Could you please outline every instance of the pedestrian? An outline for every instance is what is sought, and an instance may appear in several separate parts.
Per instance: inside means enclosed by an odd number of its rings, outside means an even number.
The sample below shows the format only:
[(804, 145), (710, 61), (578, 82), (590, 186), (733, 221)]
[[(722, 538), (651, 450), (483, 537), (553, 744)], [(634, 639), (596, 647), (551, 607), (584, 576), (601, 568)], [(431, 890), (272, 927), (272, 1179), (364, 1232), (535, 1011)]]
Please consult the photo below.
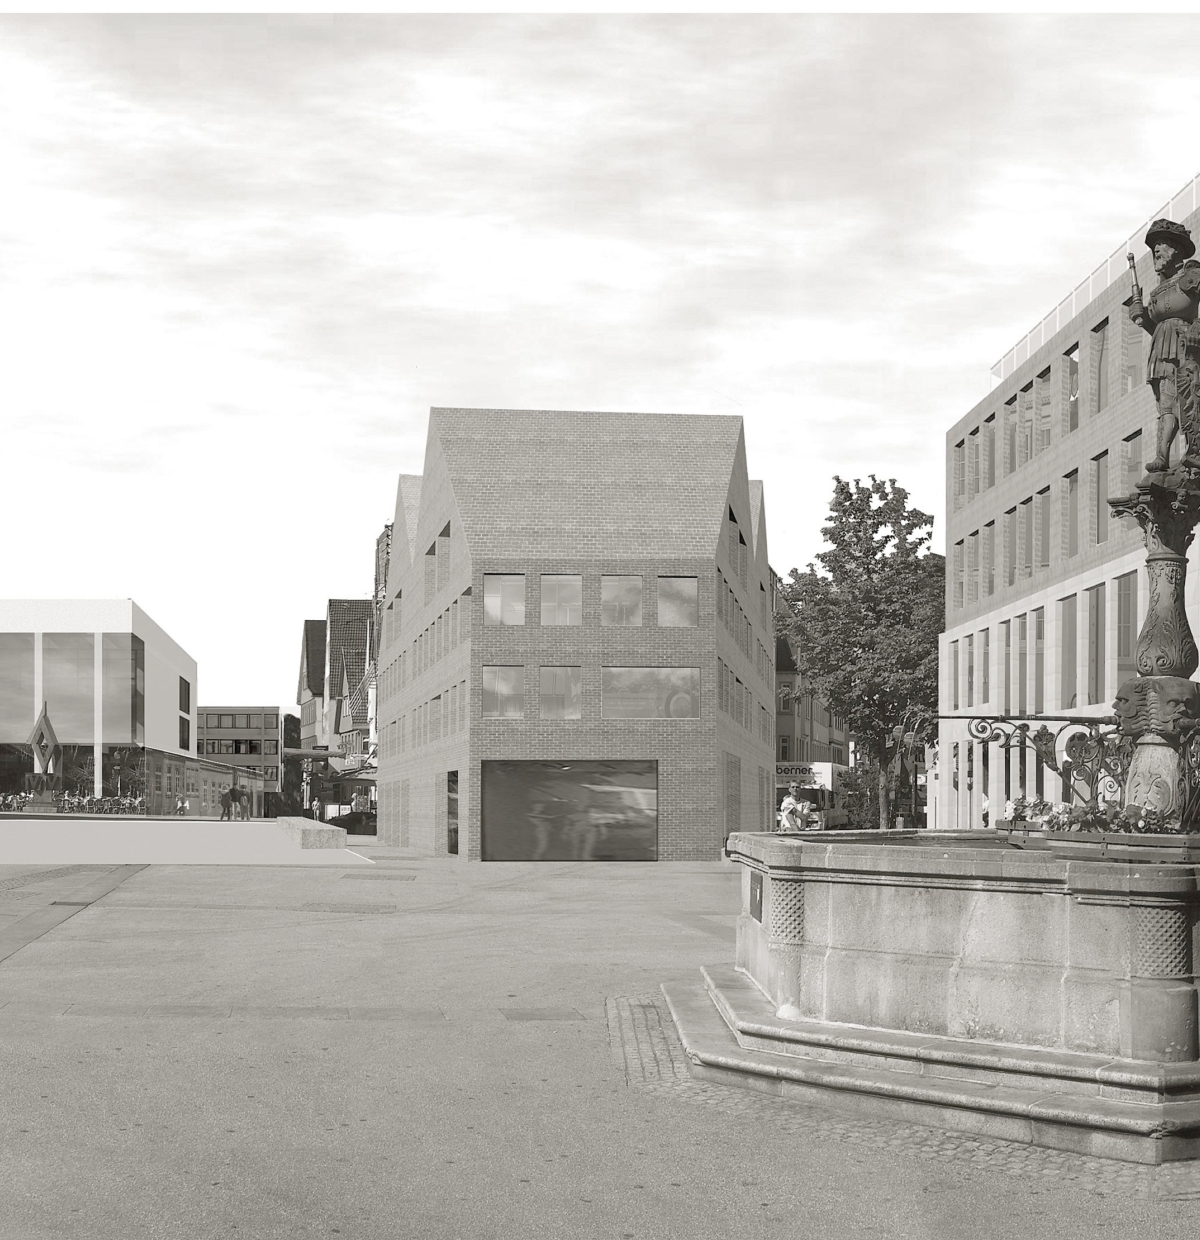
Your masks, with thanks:
[(222, 793), (220, 799), (220, 803), (222, 811), (220, 820), (223, 821), (231, 820), (232, 799), (230, 790), (227, 786)]

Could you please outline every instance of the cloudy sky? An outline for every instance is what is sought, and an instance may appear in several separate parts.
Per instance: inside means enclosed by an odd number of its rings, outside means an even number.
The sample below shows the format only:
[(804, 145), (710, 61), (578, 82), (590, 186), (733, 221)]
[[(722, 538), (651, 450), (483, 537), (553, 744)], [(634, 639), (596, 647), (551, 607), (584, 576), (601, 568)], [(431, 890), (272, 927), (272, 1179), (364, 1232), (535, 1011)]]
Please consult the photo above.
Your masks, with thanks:
[(0, 17), (0, 412), (3, 436), (4, 593), (11, 597), (133, 597), (199, 661), (201, 701), (293, 702), (303, 619), (322, 615), (327, 597), (370, 594), (374, 539), (391, 515), (398, 472), (420, 472), (430, 405), (732, 413), (744, 417), (751, 473), (766, 480), (771, 561), (782, 574), (817, 551), (833, 474), (895, 476), (941, 524), (944, 430), (990, 390), (989, 367), (1200, 167), (1189, 117), (1200, 115), (1200, 21), (1174, 15), (1167, 45), (1160, 20), (1075, 15), (1060, 17)]

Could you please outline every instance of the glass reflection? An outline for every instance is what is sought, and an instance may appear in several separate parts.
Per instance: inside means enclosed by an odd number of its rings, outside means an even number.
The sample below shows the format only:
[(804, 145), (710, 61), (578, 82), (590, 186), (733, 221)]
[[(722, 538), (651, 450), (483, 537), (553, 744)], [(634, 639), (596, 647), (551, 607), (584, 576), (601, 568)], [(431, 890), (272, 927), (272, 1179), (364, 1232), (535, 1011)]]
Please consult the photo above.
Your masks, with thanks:
[(43, 694), (51, 723), (60, 741), (65, 744), (91, 742), (94, 738), (94, 701), (95, 679), (94, 636), (90, 633), (44, 633), (42, 639)]
[(540, 716), (544, 719), (581, 719), (581, 667), (562, 666), (557, 667), (541, 667), (540, 672)]
[(662, 627), (698, 627), (698, 579), (694, 577), (659, 577), (657, 595), (658, 625)]
[(700, 668), (673, 667), (603, 667), (602, 672), (602, 717), (608, 719), (661, 718), (698, 718), (700, 714)]
[(606, 575), (601, 577), (601, 626), (641, 626), (642, 579), (641, 575)]
[(582, 575), (541, 575), (541, 625), (582, 625)]
[(37, 708), (34, 698), (34, 635), (30, 633), (0, 633), (0, 742), (25, 743), (34, 724)]

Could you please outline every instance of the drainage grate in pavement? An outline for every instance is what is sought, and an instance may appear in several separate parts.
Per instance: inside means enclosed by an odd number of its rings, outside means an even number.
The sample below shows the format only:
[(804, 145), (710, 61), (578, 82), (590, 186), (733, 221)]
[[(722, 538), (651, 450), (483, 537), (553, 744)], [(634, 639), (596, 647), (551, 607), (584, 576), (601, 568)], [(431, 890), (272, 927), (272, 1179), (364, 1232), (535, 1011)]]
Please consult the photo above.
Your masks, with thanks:
[(310, 902), (301, 906), (299, 911), (308, 912), (339, 913), (354, 914), (388, 914), (397, 912), (397, 906), (393, 904), (337, 903), (330, 903)]
[(586, 1020), (585, 1016), (570, 1008), (538, 1008), (524, 1009), (502, 1008), (499, 1009), (506, 1019), (510, 1021), (565, 1021)]
[(56, 900), (51, 902), (52, 905), (70, 907), (75, 907), (80, 908), (89, 906), (92, 901), (82, 901)]

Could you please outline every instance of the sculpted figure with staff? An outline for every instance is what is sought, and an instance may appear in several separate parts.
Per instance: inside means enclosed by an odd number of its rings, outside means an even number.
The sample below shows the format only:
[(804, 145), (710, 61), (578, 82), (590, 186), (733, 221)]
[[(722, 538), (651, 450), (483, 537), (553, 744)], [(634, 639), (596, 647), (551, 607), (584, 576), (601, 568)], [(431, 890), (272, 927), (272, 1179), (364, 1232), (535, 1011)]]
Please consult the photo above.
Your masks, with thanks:
[[(1134, 268), (1130, 318), (1152, 336), (1146, 378), (1153, 390), (1158, 409), (1156, 456), (1145, 466), (1148, 473), (1165, 472), (1169, 467), (1170, 450), (1178, 429), (1182, 430), (1187, 444), (1181, 465), (1200, 469), (1200, 435), (1196, 435), (1194, 405), (1200, 395), (1196, 390), (1196, 360), (1188, 355), (1188, 347), (1195, 349), (1200, 342), (1195, 325), (1200, 309), (1200, 263), (1191, 259), (1197, 250), (1187, 227), (1164, 218), (1153, 221), (1144, 240), (1152, 252), (1154, 268), (1160, 279), (1144, 304)], [(1129, 254), (1130, 266), (1134, 266), (1133, 256)]]

